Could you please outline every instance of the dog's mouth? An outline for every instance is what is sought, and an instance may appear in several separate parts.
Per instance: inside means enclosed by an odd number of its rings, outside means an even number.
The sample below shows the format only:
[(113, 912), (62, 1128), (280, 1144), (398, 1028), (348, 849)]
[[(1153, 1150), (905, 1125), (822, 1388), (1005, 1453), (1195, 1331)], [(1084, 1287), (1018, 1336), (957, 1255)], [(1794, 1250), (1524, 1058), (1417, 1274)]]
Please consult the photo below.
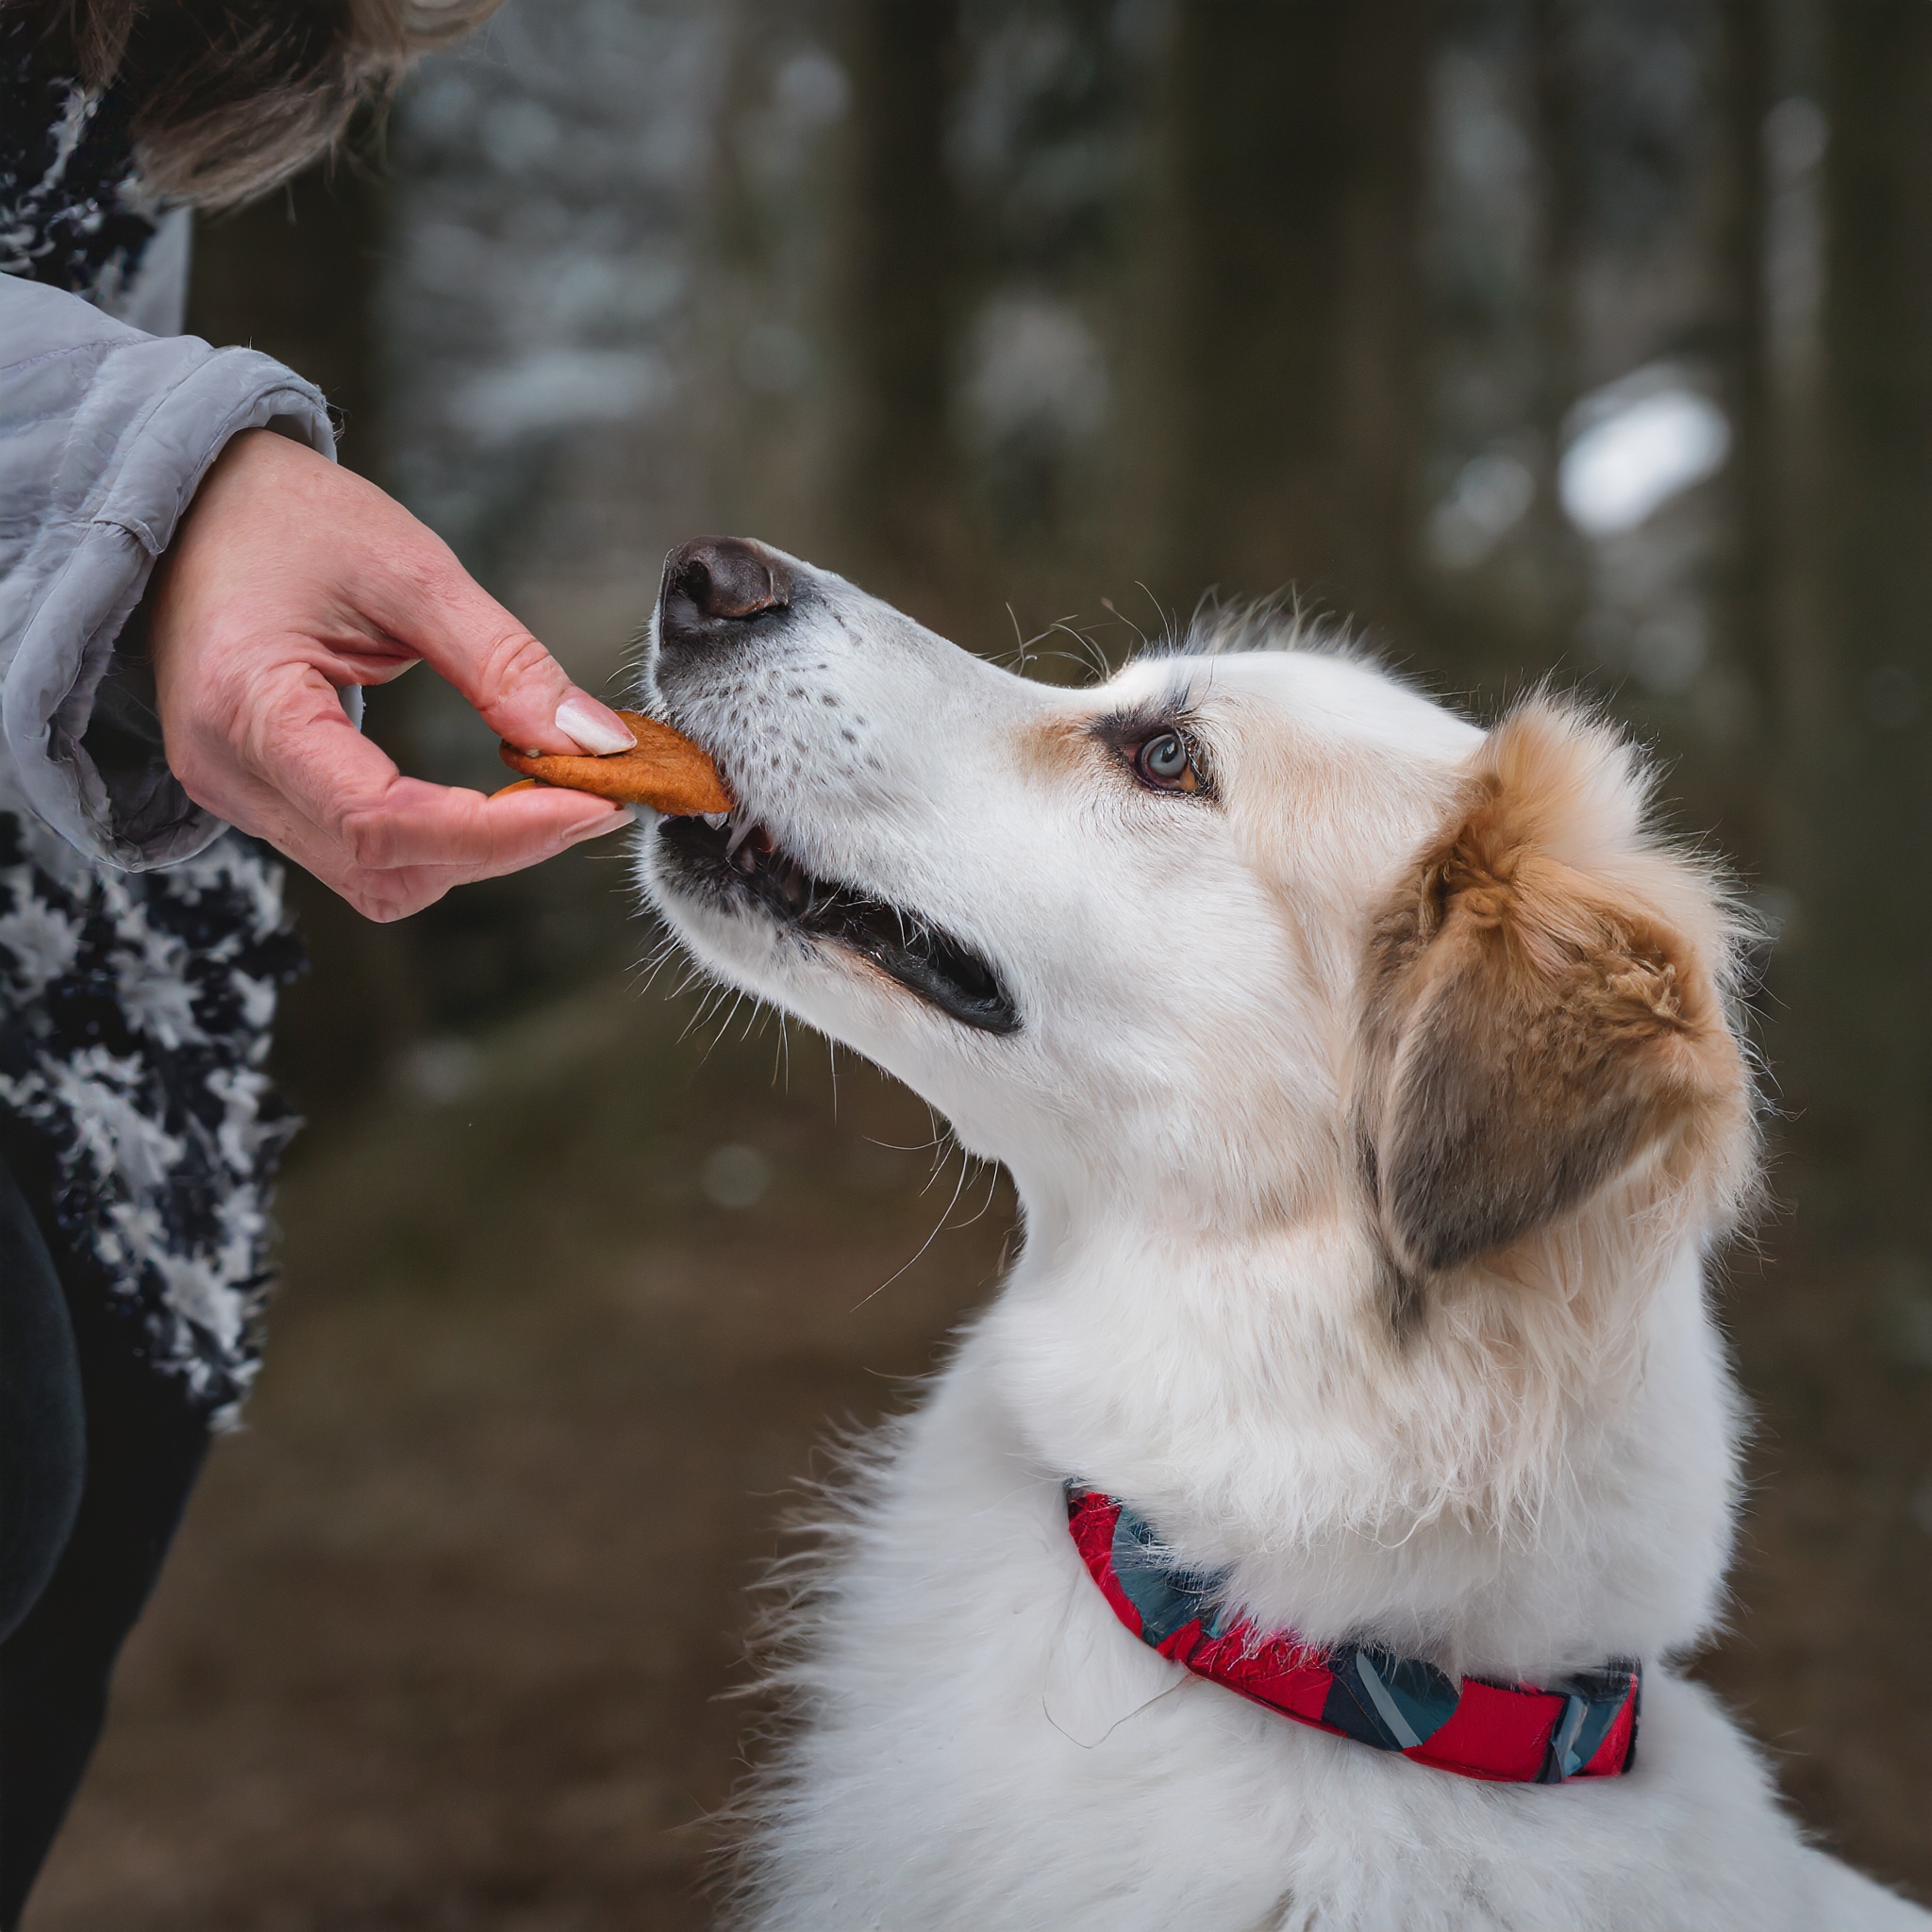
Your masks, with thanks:
[(810, 941), (837, 944), (858, 954), (907, 990), (965, 1025), (993, 1034), (1012, 1034), (1022, 1024), (1017, 1004), (991, 961), (918, 913), (853, 888), (816, 877), (779, 847), (768, 828), (741, 809), (730, 814), (666, 819), (658, 833), (687, 886), (732, 905), (754, 908), (781, 927)]

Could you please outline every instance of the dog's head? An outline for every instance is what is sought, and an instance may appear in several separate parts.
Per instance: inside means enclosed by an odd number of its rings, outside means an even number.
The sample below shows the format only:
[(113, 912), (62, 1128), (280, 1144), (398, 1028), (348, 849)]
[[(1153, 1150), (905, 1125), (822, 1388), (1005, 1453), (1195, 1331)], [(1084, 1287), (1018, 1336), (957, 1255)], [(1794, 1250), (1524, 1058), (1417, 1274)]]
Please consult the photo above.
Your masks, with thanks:
[(1324, 1213), (1368, 1229), (1400, 1291), (1520, 1246), (1632, 1186), (1715, 1220), (1746, 1181), (1750, 1142), (1747, 1079), (1724, 1005), (1734, 937), (1709, 874), (1644, 829), (1645, 774), (1607, 728), (1552, 703), (1531, 702), (1487, 734), (1374, 667), (1332, 651), (1235, 647), (1144, 656), (1097, 690), (1058, 690), (993, 668), (830, 575), (753, 543), (717, 538), (688, 544), (666, 564), (650, 671), (661, 713), (712, 752), (741, 805), (729, 821), (666, 820), (645, 842), (644, 879), (673, 926), (708, 970), (785, 1008), (889, 1067), (949, 1115), (968, 1147), (1008, 1162), (1031, 1204), (1221, 1229)]

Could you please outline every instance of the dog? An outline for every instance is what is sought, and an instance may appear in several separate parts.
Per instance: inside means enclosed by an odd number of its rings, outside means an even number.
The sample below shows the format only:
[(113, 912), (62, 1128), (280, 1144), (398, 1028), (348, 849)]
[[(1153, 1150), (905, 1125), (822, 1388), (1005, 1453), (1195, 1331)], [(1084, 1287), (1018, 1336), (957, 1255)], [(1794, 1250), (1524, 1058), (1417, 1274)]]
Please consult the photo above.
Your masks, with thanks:
[(918, 1407), (862, 1450), (819, 1561), (776, 1616), (795, 1722), (754, 1790), (739, 1920), (764, 1932), (1168, 1932), (1932, 1927), (1931, 1916), (1805, 1843), (1753, 1747), (1707, 1690), (1674, 1668), (1719, 1621), (1739, 1500), (1740, 1403), (1707, 1302), (1706, 1256), (1751, 1203), (1758, 1165), (1752, 1076), (1734, 1011), (1745, 932), (1714, 871), (1648, 828), (1646, 770), (1629, 744), (1589, 713), (1538, 695), (1485, 731), (1347, 650), (1312, 648), (1266, 615), (1212, 620), (1092, 690), (1052, 689), (982, 661), (830, 574), (748, 540), (692, 541), (668, 559), (647, 644), (648, 706), (711, 753), (739, 803), (729, 817), (664, 819), (640, 841), (644, 891), (701, 966), (869, 1057), (942, 1110), (965, 1149), (1008, 1167), (1024, 1208), (1024, 1252)]

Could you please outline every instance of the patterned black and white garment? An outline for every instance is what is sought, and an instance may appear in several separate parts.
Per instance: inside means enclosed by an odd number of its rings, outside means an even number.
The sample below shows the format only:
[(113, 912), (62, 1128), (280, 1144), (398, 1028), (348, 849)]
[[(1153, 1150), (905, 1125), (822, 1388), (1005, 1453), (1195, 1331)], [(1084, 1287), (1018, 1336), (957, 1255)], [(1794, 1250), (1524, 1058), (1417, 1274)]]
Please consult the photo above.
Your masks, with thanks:
[(86, 88), (66, 70), (70, 63), (22, 17), (0, 25), (0, 272), (27, 276), (110, 307), (138, 280), (162, 212), (141, 192), (135, 177), (131, 134), (132, 104), (111, 89), (103, 93)]
[[(300, 970), (300, 952), (282, 913), (280, 867), (257, 844), (229, 832), (195, 858), (152, 872), (118, 872), (90, 859), (39, 822), (0, 767), (0, 1103), (49, 1150), (56, 1176), (56, 1214), (76, 1273), (127, 1330), (128, 1348), (158, 1374), (178, 1380), (192, 1406), (216, 1428), (232, 1424), (259, 1361), (258, 1320), (267, 1279), (269, 1193), (277, 1158), (295, 1124), (263, 1072), (278, 987)], [(177, 330), (185, 283), (187, 212), (158, 208), (137, 187), (126, 100), (85, 90), (18, 20), (0, 29), (0, 271), (74, 291), (151, 333)], [(104, 691), (93, 729), (158, 741), (158, 725), (130, 679)]]
[(278, 988), (300, 965), (299, 948), (283, 919), (280, 868), (231, 833), (197, 857), (160, 872), (123, 874), (93, 867), (29, 815), (0, 811), (0, 1103), (47, 1143), (58, 1174), (55, 1211), (76, 1274), (128, 1328), (128, 1350), (158, 1373), (179, 1380), (192, 1405), (217, 1428), (232, 1424), (259, 1361), (258, 1319), (267, 1281), (269, 1192), (276, 1158), (296, 1123), (263, 1072)]

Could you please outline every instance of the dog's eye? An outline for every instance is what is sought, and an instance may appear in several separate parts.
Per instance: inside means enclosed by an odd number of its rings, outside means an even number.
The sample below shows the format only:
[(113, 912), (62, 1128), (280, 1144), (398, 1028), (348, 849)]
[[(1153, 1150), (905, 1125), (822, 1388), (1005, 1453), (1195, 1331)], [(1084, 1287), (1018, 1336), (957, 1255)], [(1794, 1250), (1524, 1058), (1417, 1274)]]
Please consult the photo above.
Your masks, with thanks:
[(1169, 730), (1143, 742), (1134, 754), (1135, 770), (1144, 782), (1158, 790), (1191, 791), (1199, 789), (1199, 776), (1189, 745), (1178, 732)]

